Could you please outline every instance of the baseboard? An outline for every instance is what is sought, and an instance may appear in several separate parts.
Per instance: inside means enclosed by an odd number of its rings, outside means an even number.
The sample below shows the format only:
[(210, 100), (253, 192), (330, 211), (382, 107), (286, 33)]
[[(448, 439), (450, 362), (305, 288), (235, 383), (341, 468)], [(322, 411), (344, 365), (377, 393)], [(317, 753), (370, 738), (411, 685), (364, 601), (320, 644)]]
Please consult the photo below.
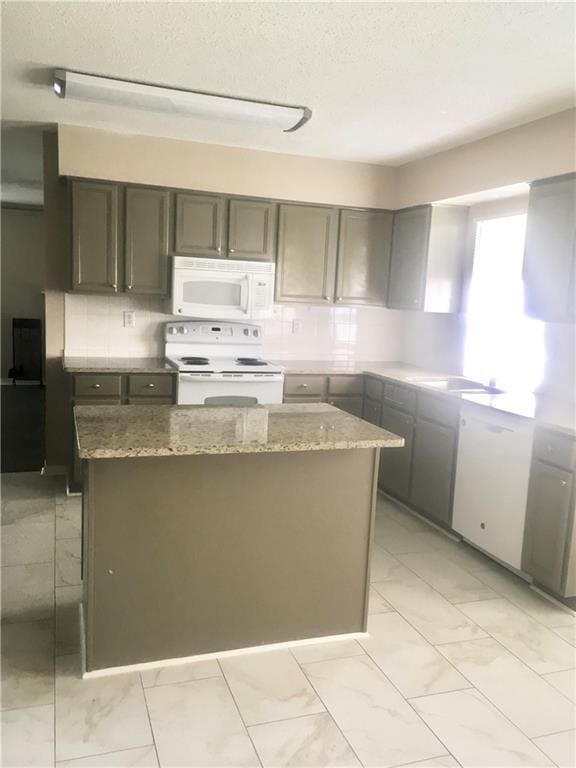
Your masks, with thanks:
[(84, 637), (83, 613), (81, 611), (83, 660), (82, 666), (83, 678), (89, 679), (102, 677), (130, 672), (152, 670), (157, 668), (177, 666), (199, 661), (216, 660), (271, 651), (346, 640), (368, 639), (370, 635), (366, 632), (351, 633), (275, 643), (226, 651), (195, 655), (134, 664), (91, 671), (86, 671), (84, 652), (85, 648)]
[(41, 475), (52, 476), (58, 476), (67, 475), (67, 469), (66, 465), (48, 465), (45, 463), (41, 471)]

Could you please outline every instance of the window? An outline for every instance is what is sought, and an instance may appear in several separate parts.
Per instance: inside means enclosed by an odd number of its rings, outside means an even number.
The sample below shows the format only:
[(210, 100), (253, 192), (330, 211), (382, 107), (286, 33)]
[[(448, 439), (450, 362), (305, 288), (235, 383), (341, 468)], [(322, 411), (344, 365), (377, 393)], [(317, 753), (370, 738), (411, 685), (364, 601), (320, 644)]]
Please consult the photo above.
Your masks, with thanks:
[(524, 294), (522, 278), (522, 267), (526, 222), (526, 214), (477, 220), (472, 276), (469, 294), (464, 357), (464, 375), (492, 383), (506, 390), (532, 391), (540, 384), (544, 370), (544, 323), (524, 316)]

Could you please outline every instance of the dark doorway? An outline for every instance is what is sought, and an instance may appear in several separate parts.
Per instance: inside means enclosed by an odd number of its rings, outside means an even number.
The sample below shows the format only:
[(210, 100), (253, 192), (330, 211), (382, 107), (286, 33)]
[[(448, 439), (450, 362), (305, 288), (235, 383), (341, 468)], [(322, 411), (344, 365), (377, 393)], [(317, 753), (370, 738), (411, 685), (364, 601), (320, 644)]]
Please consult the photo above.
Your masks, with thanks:
[(2, 384), (0, 388), (1, 398), (1, 447), (0, 466), (1, 472), (25, 472), (41, 470), (44, 464), (45, 454), (44, 426), (45, 388), (38, 384)]

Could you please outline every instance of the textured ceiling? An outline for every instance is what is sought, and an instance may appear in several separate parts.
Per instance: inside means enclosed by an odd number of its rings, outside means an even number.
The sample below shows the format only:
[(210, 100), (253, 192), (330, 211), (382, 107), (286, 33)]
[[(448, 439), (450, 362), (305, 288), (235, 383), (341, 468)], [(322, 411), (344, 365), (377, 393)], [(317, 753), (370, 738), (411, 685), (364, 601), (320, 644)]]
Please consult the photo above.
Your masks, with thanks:
[[(3, 2), (2, 7), (2, 96), (4, 121), (58, 122), (291, 153), (395, 165), (565, 109), (574, 104), (574, 21), (576, 6), (571, 3), (377, 3)], [(286, 134), (262, 127), (211, 122), (103, 105), (59, 100), (50, 89), (50, 72), (55, 67), (245, 97), (306, 105), (313, 109), (313, 120), (298, 133)]]

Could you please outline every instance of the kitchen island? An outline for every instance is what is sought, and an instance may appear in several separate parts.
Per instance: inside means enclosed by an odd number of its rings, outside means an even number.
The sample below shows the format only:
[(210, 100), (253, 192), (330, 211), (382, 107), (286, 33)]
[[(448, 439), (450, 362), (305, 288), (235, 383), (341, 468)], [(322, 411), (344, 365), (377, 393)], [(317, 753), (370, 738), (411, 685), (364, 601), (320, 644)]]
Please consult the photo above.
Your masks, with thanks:
[(75, 408), (78, 451), (84, 466), (83, 612), (87, 674), (131, 666), (175, 660), (266, 645), (361, 633), (366, 630), (370, 555), (379, 451), (402, 447), (403, 439), (323, 403), (245, 407), (167, 406), (79, 406)]

